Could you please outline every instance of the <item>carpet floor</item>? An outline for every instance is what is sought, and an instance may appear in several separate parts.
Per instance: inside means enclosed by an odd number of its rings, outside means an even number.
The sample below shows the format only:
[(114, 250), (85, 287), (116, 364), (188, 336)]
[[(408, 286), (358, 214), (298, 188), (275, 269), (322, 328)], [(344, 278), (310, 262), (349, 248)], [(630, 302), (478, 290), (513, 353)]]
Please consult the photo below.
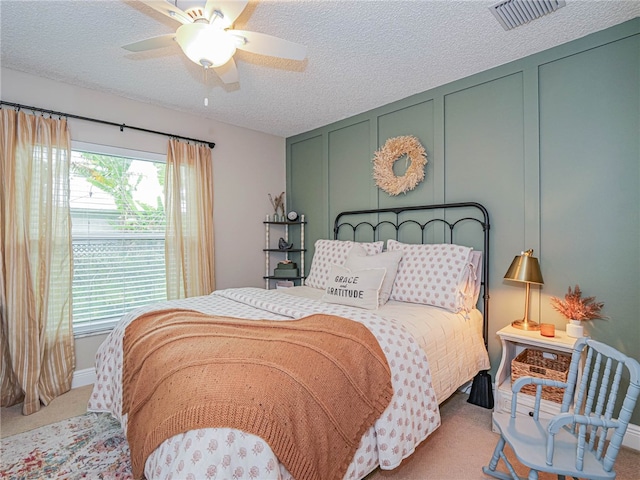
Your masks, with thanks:
[(93, 385), (86, 385), (72, 390), (53, 399), (46, 407), (42, 407), (39, 411), (27, 416), (22, 414), (22, 403), (9, 407), (2, 407), (0, 410), (0, 438), (2, 438), (14, 435), (86, 413), (88, 401), (92, 391)]
[[(118, 423), (105, 414), (88, 413), (63, 420), (56, 418), (52, 424), (2, 438), (2, 459), (0, 467), (0, 478), (18, 479), (53, 478), (84, 478), (131, 479), (127, 443)], [(442, 426), (418, 447), (415, 452), (393, 471), (376, 470), (368, 476), (367, 480), (435, 480), (487, 479), (481, 469), (490, 459), (498, 437), (491, 430), (491, 411), (465, 402), (468, 396), (457, 392), (441, 406)], [(640, 480), (640, 452), (623, 448), (618, 457), (615, 469), (619, 480)], [(526, 470), (515, 463), (519, 475), (526, 475)], [(69, 397), (65, 403), (74, 413), (73, 401)], [(555, 478), (541, 473), (540, 480)], [(4, 408), (3, 421), (9, 417)], [(87, 392), (75, 393), (84, 398)], [(512, 452), (506, 450), (507, 456), (513, 458)], [(14, 430), (20, 430), (18, 425), (11, 425)], [(11, 424), (20, 420), (12, 419)]]
[(119, 423), (108, 414), (102, 413), (86, 413), (86, 414), (2, 439), (2, 460), (0, 466), (0, 478), (33, 480), (51, 478), (79, 479), (83, 478), (102, 479), (119, 479), (123, 480), (132, 478), (129, 457), (129, 448)]

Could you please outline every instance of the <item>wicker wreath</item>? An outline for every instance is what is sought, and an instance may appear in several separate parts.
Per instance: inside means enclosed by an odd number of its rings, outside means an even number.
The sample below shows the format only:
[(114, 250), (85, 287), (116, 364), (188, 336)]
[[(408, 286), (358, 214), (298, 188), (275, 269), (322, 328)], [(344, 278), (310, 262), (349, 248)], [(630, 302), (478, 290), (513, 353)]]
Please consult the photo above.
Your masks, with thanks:
[[(373, 176), (377, 186), (386, 192), (391, 195), (397, 195), (414, 189), (424, 178), (424, 168), (427, 162), (427, 157), (426, 152), (418, 139), (413, 136), (399, 136), (387, 140), (382, 148), (375, 152), (373, 160)], [(393, 164), (403, 156), (406, 156), (410, 163), (404, 175), (399, 177), (394, 174), (393, 169)]]

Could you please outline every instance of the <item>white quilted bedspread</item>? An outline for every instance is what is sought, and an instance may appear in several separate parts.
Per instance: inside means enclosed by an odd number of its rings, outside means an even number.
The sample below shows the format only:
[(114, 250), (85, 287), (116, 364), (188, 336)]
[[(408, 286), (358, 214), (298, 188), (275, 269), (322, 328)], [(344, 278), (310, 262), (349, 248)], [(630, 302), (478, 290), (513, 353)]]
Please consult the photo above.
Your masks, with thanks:
[[(206, 296), (160, 303), (138, 309), (126, 315), (101, 346), (96, 355), (96, 380), (88, 407), (90, 411), (110, 412), (121, 421), (126, 432), (126, 419), (121, 416), (122, 340), (126, 326), (138, 316), (149, 311), (170, 308), (187, 308), (205, 313), (252, 319), (289, 320), (321, 312), (353, 319), (367, 326), (379, 342), (391, 369), (394, 394), (391, 403), (375, 424), (364, 436), (345, 477), (349, 479), (363, 478), (379, 464), (383, 469), (392, 469), (413, 452), (416, 446), (440, 425), (440, 415), (426, 356), (413, 337), (395, 320), (381, 317), (369, 311), (285, 294), (277, 291), (252, 288), (239, 288), (218, 291)], [(251, 434), (227, 428), (213, 428), (190, 431), (168, 439), (148, 457), (144, 472), (147, 478), (170, 479), (291, 479), (290, 475), (263, 440)]]

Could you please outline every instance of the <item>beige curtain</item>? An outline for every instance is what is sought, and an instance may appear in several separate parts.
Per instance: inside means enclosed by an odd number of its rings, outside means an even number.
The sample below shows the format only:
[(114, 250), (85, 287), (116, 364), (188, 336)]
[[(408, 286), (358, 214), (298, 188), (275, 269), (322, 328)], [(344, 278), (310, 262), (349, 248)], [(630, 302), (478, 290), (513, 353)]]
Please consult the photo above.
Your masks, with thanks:
[(213, 173), (211, 151), (206, 145), (194, 145), (170, 139), (168, 149), (165, 188), (167, 226), (165, 247), (167, 271), (167, 299), (175, 299), (210, 294), (215, 288), (214, 261), (213, 195)]
[(71, 305), (72, 262), (69, 188), (70, 137), (65, 120), (46, 119), (41, 116), (0, 109), (0, 261), (0, 306), (2, 362), (1, 369), (1, 402), (3, 407), (12, 405), (24, 400), (23, 414), (27, 415), (39, 411), (41, 404), (46, 405), (54, 398), (70, 389), (75, 363)]

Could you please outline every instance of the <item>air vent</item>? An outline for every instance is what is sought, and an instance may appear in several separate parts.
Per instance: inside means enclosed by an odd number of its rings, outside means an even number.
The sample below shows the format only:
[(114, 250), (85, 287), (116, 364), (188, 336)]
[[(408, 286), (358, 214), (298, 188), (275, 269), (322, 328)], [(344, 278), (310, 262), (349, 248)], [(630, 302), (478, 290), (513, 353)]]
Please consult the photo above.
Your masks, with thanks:
[(553, 12), (562, 7), (566, 4), (565, 0), (506, 0), (490, 7), (490, 10), (505, 30), (509, 30), (525, 24), (543, 16)]

